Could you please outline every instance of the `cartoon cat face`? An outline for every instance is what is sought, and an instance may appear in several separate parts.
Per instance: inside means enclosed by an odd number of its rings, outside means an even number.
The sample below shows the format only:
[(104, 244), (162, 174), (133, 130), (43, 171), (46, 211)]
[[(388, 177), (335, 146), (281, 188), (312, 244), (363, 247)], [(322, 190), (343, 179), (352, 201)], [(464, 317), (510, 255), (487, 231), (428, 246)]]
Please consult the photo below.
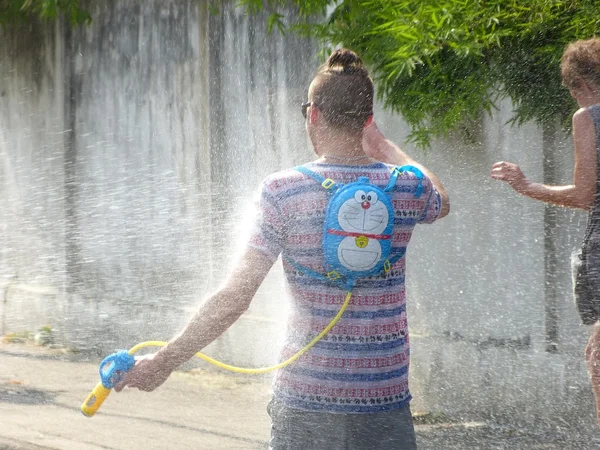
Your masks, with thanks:
[(362, 232), (372, 234), (381, 234), (387, 226), (389, 217), (388, 211), (384, 203), (379, 201), (376, 191), (369, 191), (357, 190), (353, 198), (349, 199), (341, 205), (338, 214), (338, 220), (342, 230), (350, 232)]

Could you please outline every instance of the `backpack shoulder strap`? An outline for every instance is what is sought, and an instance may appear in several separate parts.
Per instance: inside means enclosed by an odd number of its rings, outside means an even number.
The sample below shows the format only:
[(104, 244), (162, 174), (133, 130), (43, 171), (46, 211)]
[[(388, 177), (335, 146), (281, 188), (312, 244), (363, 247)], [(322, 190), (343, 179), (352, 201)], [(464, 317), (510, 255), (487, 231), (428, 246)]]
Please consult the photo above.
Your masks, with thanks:
[(351, 292), (356, 282), (356, 280), (343, 277), (336, 271), (331, 271), (325, 274), (320, 273), (306, 267), (297, 263), (290, 258), (286, 256), (286, 261), (295, 269), (299, 272), (305, 274), (322, 282), (335, 284), (339, 287), (347, 290)]
[(304, 166), (296, 166), (294, 169), (311, 178), (318, 182), (323, 188), (328, 190), (334, 193), (339, 187), (339, 185), (329, 178), (326, 178), (312, 171)]
[(406, 247), (402, 248), (401, 248), (391, 256), (390, 257), (384, 264), (384, 273), (388, 273), (391, 269), (391, 265), (392, 266), (405, 255), (406, 251)]
[(421, 170), (411, 165), (404, 165), (400, 167), (395, 167), (392, 172), (389, 182), (384, 191), (389, 191), (395, 186), (398, 176), (403, 172), (410, 172), (414, 174), (417, 178), (419, 182), (415, 191), (414, 195), (418, 198), (422, 195), (423, 191), (423, 185), (422, 180), (424, 179), (424, 175)]

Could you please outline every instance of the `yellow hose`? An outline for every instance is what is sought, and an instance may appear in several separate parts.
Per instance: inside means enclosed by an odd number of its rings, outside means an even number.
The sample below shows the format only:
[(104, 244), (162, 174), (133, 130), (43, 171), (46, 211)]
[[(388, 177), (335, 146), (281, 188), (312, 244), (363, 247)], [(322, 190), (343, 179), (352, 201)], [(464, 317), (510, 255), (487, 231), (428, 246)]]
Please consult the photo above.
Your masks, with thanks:
[[(351, 292), (348, 292), (345, 301), (337, 314), (327, 326), (308, 344), (287, 360), (273, 366), (260, 368), (242, 368), (229, 365), (216, 360), (199, 352), (194, 355), (218, 367), (234, 372), (249, 374), (259, 374), (268, 372), (282, 368), (290, 364), (299, 358), (311, 348), (324, 336), (330, 331), (341, 318), (348, 306), (351, 298)], [(161, 341), (147, 341), (138, 344), (131, 348), (128, 353), (132, 355), (141, 349), (147, 347), (157, 347), (164, 346), (168, 343)]]

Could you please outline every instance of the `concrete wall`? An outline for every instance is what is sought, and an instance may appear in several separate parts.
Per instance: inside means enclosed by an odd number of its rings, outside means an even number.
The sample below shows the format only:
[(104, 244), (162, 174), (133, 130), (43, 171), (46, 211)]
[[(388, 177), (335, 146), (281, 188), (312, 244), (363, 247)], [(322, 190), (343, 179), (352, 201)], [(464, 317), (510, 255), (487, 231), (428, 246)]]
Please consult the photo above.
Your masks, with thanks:
[[(167, 338), (182, 325), (200, 297), (218, 286), (235, 256), (242, 219), (252, 202), (251, 193), (263, 177), (280, 167), (299, 163), (310, 156), (300, 119), (299, 106), (316, 62), (314, 45), (295, 38), (267, 40), (263, 16), (248, 20), (240, 11), (225, 7), (223, 15), (211, 15), (200, 2), (169, 1), (112, 2), (90, 4), (94, 20), (90, 27), (73, 30), (63, 24), (47, 27), (10, 28), (2, 31), (2, 78), (6, 80), (0, 113), (3, 208), (2, 232), (7, 244), (0, 259), (2, 277), (11, 294), (3, 306), (4, 332), (36, 328), (50, 322), (61, 339), (76, 347), (110, 349), (148, 337)], [(46, 287), (59, 293), (43, 309), (57, 314), (38, 313), (39, 306), (24, 293)], [(258, 302), (258, 310), (271, 308)], [(283, 301), (276, 308), (285, 310)]]
[[(298, 107), (318, 62), (316, 44), (295, 37), (265, 36), (264, 16), (250, 19), (224, 5), (222, 15), (210, 15), (201, 2), (171, 0), (113, 1), (90, 4), (94, 21), (90, 27), (72, 30), (64, 24), (0, 30), (0, 278), (0, 333), (34, 329), (50, 323), (62, 344), (104, 352), (148, 339), (165, 339), (182, 326), (202, 297), (222, 281), (243, 237), (251, 193), (267, 173), (311, 159)], [(578, 413), (591, 425), (591, 398), (582, 357), (586, 334), (572, 306), (568, 256), (578, 243), (584, 222), (583, 214), (552, 209), (557, 219), (550, 242), (544, 235), (545, 206), (516, 195), (506, 186), (488, 178), (492, 163), (503, 159), (518, 162), (532, 179), (569, 182), (572, 169), (571, 140), (530, 125), (515, 129), (506, 125), (512, 106), (506, 102), (492, 118), (483, 118), (472, 142), (455, 135), (436, 142), (429, 151), (407, 150), (442, 177), (452, 197), (452, 215), (437, 224), (418, 228), (408, 255), (409, 318), (412, 335), (412, 384), (416, 408), (466, 414), (478, 407), (490, 413), (545, 419)], [(275, 360), (287, 309), (278, 264), (260, 291), (248, 314), (206, 351), (236, 364), (263, 365)], [(379, 125), (390, 138), (402, 143), (409, 131), (400, 118), (378, 110)], [(555, 245), (556, 274), (547, 271), (549, 244)]]
[[(557, 219), (552, 231), (557, 265), (554, 277), (547, 276), (544, 225), (545, 205), (515, 194), (507, 185), (491, 179), (489, 175), (492, 163), (503, 160), (517, 162), (532, 180), (544, 181), (544, 132), (533, 125), (511, 128), (505, 124), (510, 117), (510, 104), (503, 104), (496, 116), (482, 120), (483, 132), (475, 143), (451, 139), (435, 143), (434, 148), (425, 152), (413, 151), (416, 157), (441, 176), (452, 197), (452, 214), (438, 224), (417, 228), (408, 255), (407, 277), (409, 293), (408, 310), (412, 341), (412, 387), (417, 393), (417, 403), (421, 408), (468, 414), (477, 409), (491, 414), (554, 422), (558, 416), (589, 427), (593, 424), (592, 404), (583, 353), (588, 330), (580, 323), (571, 298), (570, 253), (579, 244), (585, 224), (585, 214), (548, 206)], [(570, 184), (573, 167), (572, 140), (560, 133), (547, 135), (546, 159), (553, 163), (557, 183)], [(402, 139), (404, 130), (395, 134), (391, 119), (383, 125), (397, 139)]]
[(65, 151), (68, 132), (65, 123), (65, 76), (62, 70), (65, 56), (62, 29), (58, 26), (30, 26), (11, 31), (0, 31), (0, 180), (0, 321), (0, 332), (28, 328), (32, 321), (38, 327), (59, 320), (59, 309), (63, 302), (58, 300), (58, 292), (62, 289), (65, 277), (65, 216), (64, 212), (65, 182)]

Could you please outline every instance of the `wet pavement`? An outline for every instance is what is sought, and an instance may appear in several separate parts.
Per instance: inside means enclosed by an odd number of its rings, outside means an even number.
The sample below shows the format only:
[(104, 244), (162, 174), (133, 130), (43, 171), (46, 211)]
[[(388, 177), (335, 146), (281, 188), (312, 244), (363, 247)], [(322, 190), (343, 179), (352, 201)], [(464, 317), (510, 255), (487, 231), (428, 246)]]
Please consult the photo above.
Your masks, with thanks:
[[(0, 346), (0, 450), (127, 450), (206, 449), (266, 449), (269, 435), (269, 419), (265, 408), (270, 396), (268, 380), (202, 369), (177, 372), (158, 390), (149, 394), (132, 390), (110, 395), (96, 416), (88, 419), (80, 413), (79, 406), (98, 381), (98, 358), (23, 344), (4, 344)], [(596, 430), (582, 430), (561, 423), (543, 428), (527, 424), (513, 424), (474, 417), (467, 419), (442, 417), (416, 412), (416, 426), (420, 450), (483, 449), (600, 449), (600, 433)]]

